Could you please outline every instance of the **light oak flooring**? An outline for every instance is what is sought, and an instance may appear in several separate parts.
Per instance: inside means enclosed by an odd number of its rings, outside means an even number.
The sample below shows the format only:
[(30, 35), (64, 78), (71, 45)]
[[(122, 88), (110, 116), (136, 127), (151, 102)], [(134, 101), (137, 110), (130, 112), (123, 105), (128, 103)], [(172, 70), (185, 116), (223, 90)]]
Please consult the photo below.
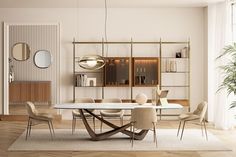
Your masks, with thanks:
[[(218, 136), (221, 140), (225, 142), (228, 147), (232, 149), (232, 151), (171, 151), (149, 152), (123, 152), (119, 151), (113, 152), (86, 152), (58, 151), (59, 152), (52, 151), (46, 152), (48, 151), (34, 152), (30, 151), (10, 152), (7, 149), (26, 128), (26, 122), (8, 121), (0, 121), (0, 157), (236, 157), (236, 129), (228, 131), (216, 130), (210, 125), (208, 123), (208, 131), (209, 131)], [(179, 122), (175, 121), (163, 121), (165, 120), (159, 122), (159, 128), (177, 128)], [(71, 128), (71, 121), (54, 121), (55, 128)], [(187, 128), (198, 128), (200, 127), (192, 124), (187, 124)], [(47, 125), (39, 125), (32, 128), (47, 128)], [(77, 128), (84, 128), (80, 120), (78, 122)], [(99, 128), (100, 123), (96, 122), (96, 128)], [(115, 123), (119, 123), (119, 121), (115, 121)], [(203, 137), (198, 137), (201, 138)]]

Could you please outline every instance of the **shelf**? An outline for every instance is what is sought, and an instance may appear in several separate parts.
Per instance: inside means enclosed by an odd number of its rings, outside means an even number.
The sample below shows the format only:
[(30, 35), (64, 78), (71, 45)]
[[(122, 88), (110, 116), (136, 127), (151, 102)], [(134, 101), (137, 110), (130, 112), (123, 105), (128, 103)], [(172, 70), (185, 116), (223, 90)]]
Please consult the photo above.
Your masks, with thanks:
[(85, 88), (90, 87), (104, 87), (102, 86), (74, 86), (77, 87), (87, 87)]
[(130, 87), (130, 85), (125, 85), (119, 84), (121, 85), (106, 85), (103, 87)]
[(189, 85), (183, 86), (179, 85), (181, 86), (168, 85), (164, 85), (160, 87), (191, 87)]
[(142, 85), (135, 85), (132, 87), (156, 87), (158, 85), (156, 84), (146, 84)]
[(103, 73), (103, 71), (76, 71), (75, 74), (89, 73)]
[(163, 73), (171, 74), (180, 73), (190, 73), (188, 72), (183, 72), (185, 71), (181, 72), (180, 71), (178, 72), (160, 72)]
[(160, 57), (163, 59), (189, 59), (189, 57), (175, 58), (177, 57)]
[[(163, 88), (174, 90), (173, 94), (172, 99), (168, 99), (168, 102), (173, 103), (178, 103), (184, 106), (189, 106), (190, 98), (190, 41), (170, 42), (166, 41), (162, 41), (160, 40), (148, 42), (138, 41), (111, 41), (107, 42), (101, 41), (85, 41), (81, 42), (73, 41), (73, 54), (74, 58), (73, 62), (74, 66), (74, 76), (79, 75), (83, 75), (83, 84), (74, 84), (78, 87), (85, 87), (84, 89), (81, 89), (82, 92), (80, 96), (87, 94), (92, 97), (97, 97), (95, 93), (82, 93), (85, 88), (93, 88), (90, 90), (94, 90), (97, 88), (102, 87), (101, 94), (101, 99), (106, 98), (104, 94), (104, 87), (108, 90), (121, 90), (130, 91), (130, 99), (122, 100), (128, 102), (135, 102), (134, 98), (137, 91), (142, 91), (147, 94), (152, 88), (156, 88), (158, 84)], [(120, 57), (114, 56), (108, 57), (104, 57), (106, 64), (102, 69), (91, 71), (85, 70), (85, 71), (77, 66), (76, 62), (80, 57), (77, 49), (80, 45), (77, 46), (76, 44), (88, 44), (84, 46), (89, 46), (89, 44), (95, 44), (101, 46), (101, 53), (104, 54), (106, 45), (115, 46), (113, 47), (122, 46), (127, 46), (130, 51), (130, 56)], [(157, 48), (154, 57), (136, 57), (132, 55), (136, 53), (136, 47), (139, 43), (141, 47), (150, 46), (147, 44), (152, 44)], [(176, 52), (186, 52), (181, 50), (187, 46), (186, 55), (184, 54), (182, 58), (176, 58)], [(171, 70), (177, 72), (166, 72), (170, 70), (166, 66), (170, 61), (172, 66)], [(110, 95), (123, 95), (120, 97), (128, 97), (123, 94), (114, 92)], [(74, 87), (73, 97), (75, 100), (77, 94), (75, 93), (75, 89)], [(91, 82), (94, 78), (95, 79), (94, 83), (89, 84), (88, 78)], [(118, 54), (122, 54), (123, 48), (121, 51), (117, 49)], [(143, 52), (144, 56), (148, 56), (150, 53), (144, 53)], [(175, 68), (173, 68), (173, 63), (174, 61)], [(137, 88), (135, 90), (133, 93), (133, 88)], [(151, 102), (150, 98), (147, 102)], [(101, 100), (96, 99), (96, 102)], [(139, 88), (143, 86), (143, 89)], [(168, 96), (171, 98), (171, 95)]]

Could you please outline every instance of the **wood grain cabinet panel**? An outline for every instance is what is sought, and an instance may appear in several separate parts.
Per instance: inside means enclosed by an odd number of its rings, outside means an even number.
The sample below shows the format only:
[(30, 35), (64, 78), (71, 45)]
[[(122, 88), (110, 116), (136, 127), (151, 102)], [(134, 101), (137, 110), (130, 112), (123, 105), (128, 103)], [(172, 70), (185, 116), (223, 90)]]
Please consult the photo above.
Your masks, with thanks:
[(47, 102), (49, 105), (51, 102), (51, 81), (13, 81), (15, 82), (11, 82), (9, 86), (9, 99), (10, 103), (23, 103), (27, 101), (38, 102)]

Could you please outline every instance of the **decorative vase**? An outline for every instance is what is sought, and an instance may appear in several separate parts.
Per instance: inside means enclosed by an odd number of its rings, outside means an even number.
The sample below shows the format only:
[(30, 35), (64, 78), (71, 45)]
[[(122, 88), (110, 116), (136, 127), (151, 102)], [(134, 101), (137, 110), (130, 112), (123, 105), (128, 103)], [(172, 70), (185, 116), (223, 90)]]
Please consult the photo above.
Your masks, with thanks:
[(145, 104), (147, 101), (147, 96), (145, 94), (141, 93), (139, 93), (136, 97), (135, 99), (138, 104), (141, 105)]

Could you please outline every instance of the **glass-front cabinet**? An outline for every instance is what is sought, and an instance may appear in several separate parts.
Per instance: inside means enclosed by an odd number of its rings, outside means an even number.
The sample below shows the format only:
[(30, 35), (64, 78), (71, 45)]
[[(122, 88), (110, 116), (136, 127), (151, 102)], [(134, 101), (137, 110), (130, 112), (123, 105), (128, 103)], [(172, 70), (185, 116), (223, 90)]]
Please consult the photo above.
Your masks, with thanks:
[(128, 57), (108, 57), (110, 58), (106, 58), (105, 73), (105, 86), (129, 86), (130, 82), (129, 77), (130, 68), (129, 67), (130, 62)]
[(133, 85), (136, 86), (155, 86), (159, 83), (158, 78), (158, 58), (153, 58), (155, 57), (149, 58), (145, 58), (135, 57), (137, 58), (133, 58)]

